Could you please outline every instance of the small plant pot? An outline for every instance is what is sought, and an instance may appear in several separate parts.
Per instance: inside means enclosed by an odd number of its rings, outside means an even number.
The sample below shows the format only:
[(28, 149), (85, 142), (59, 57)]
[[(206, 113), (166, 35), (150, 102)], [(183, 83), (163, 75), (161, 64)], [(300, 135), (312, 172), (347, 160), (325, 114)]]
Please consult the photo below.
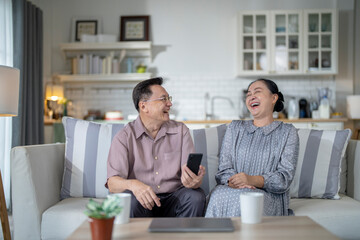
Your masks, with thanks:
[(107, 219), (101, 219), (91, 218), (90, 216), (89, 220), (91, 231), (92, 236), (92, 240), (111, 240), (112, 236), (113, 225), (115, 217)]

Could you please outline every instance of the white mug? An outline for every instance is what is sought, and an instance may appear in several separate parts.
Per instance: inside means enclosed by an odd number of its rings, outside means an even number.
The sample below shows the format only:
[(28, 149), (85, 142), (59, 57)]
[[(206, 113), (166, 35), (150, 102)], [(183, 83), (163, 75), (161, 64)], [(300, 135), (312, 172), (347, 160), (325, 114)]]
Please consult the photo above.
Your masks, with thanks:
[(131, 200), (131, 194), (127, 193), (115, 193), (111, 195), (115, 195), (119, 197), (120, 199), (120, 203), (122, 207), (122, 209), (120, 213), (116, 216), (114, 223), (117, 224), (121, 224), (128, 223), (129, 221), (130, 216)]
[(262, 218), (263, 212), (263, 210), (264, 194), (259, 192), (245, 192), (240, 194), (240, 199), (241, 217), (242, 223), (246, 223), (251, 224), (260, 223)]

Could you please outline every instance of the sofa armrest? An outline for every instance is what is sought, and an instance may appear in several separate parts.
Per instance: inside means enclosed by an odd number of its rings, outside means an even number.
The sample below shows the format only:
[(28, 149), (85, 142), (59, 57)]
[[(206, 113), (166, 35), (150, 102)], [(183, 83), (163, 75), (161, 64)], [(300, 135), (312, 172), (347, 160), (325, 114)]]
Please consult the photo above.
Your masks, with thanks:
[(45, 144), (41, 145), (22, 146), (11, 149), (11, 175), (13, 216), (14, 226), (14, 239), (41, 239), (41, 234), (40, 229), (41, 225), (42, 213), (51, 206), (60, 201), (60, 193), (62, 181), (64, 165), (64, 158), (65, 144)]
[(348, 167), (347, 187), (347, 195), (359, 201), (360, 201), (360, 141), (358, 140), (350, 140), (348, 145), (347, 148), (347, 160)]

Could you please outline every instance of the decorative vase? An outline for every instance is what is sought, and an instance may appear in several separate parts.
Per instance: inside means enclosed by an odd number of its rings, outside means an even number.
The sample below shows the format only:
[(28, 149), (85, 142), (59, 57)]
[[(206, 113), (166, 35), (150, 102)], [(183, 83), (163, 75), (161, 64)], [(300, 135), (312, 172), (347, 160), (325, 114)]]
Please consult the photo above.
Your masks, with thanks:
[(92, 218), (90, 217), (89, 219), (92, 237), (92, 240), (111, 240), (112, 236), (113, 225), (115, 217), (110, 218), (106, 219), (100, 219)]

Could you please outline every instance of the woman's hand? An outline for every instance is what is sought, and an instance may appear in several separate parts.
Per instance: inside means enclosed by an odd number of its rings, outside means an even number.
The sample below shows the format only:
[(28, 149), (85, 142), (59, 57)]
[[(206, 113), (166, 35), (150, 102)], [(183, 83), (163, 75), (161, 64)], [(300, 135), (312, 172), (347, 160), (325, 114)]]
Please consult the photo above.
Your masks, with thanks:
[(264, 186), (264, 177), (260, 175), (256, 176), (248, 175), (242, 172), (239, 173), (234, 175), (230, 177), (228, 181), (228, 185), (233, 188), (248, 188), (252, 189), (259, 188), (263, 188)]
[(249, 179), (250, 176), (242, 172), (237, 174), (236, 174), (230, 177), (228, 181), (228, 186), (232, 188), (238, 188), (236, 189), (245, 188), (255, 189), (255, 187), (254, 186), (250, 184)]

